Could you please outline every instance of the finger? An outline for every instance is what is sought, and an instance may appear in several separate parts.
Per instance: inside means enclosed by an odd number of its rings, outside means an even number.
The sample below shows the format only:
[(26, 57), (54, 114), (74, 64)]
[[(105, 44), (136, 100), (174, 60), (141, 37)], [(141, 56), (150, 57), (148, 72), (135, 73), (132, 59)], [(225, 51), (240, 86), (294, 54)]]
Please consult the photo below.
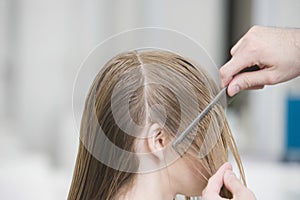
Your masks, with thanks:
[(224, 183), (226, 188), (233, 194), (235, 200), (236, 199), (243, 199), (252, 200), (256, 200), (255, 196), (252, 191), (251, 191), (245, 186), (241, 183), (241, 182), (231, 170), (227, 170), (224, 174)]
[(224, 174), (224, 183), (226, 188), (234, 195), (236, 195), (240, 193), (245, 187), (241, 182), (231, 170), (227, 170)]
[(209, 180), (205, 190), (206, 193), (212, 194), (214, 193), (219, 194), (220, 191), (222, 186), (223, 186), (223, 178), (225, 171), (230, 170), (232, 170), (232, 167), (230, 163), (227, 162), (223, 164), (219, 169)]
[(239, 92), (246, 89), (259, 88), (269, 83), (269, 77), (271, 76), (270, 71), (266, 70), (258, 70), (260, 71), (251, 72), (247, 72), (236, 75), (229, 84), (228, 86), (228, 90), (227, 91), (229, 96), (233, 96)]
[[(253, 27), (252, 28), (248, 30), (234, 46), (235, 47), (232, 47), (231, 51), (231, 55), (233, 55), (237, 53), (241, 48), (241, 51), (245, 50), (248, 45), (254, 41), (250, 39), (250, 42), (249, 40), (249, 36), (252, 35), (253, 35), (253, 30), (258, 28)], [(254, 34), (256, 34), (255, 32)]]
[(226, 87), (236, 74), (237, 74), (243, 69), (247, 67), (249, 67), (255, 65), (246, 59), (250, 59), (246, 57), (248, 56), (238, 55), (240, 56), (234, 56), (224, 65), (220, 68), (220, 75), (222, 87)]
[(244, 37), (243, 37), (231, 48), (230, 52), (232, 56), (236, 53), (243, 43), (244, 39)]

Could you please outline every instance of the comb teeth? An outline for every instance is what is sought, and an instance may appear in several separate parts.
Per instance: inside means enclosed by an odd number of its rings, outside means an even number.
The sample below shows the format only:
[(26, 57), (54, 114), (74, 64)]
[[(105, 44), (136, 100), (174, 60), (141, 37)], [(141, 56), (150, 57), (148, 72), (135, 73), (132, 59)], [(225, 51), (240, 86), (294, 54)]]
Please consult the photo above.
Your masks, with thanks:
[(182, 140), (172, 144), (173, 148), (178, 154), (178, 155), (182, 156), (190, 147), (192, 143), (196, 136), (197, 132), (197, 126), (195, 126), (188, 132), (190, 133), (186, 134), (185, 138), (182, 139)]
[(194, 128), (204, 117), (212, 108), (220, 99), (223, 95), (226, 95), (226, 98), (227, 102), (232, 101), (232, 97), (229, 97), (227, 94), (227, 87), (226, 87), (224, 88), (223, 88), (209, 104), (193, 121), (177, 138), (173, 141), (172, 146), (175, 151), (181, 156), (185, 153), (189, 146), (189, 145), (185, 147), (183, 152), (181, 153), (179, 150), (178, 145), (182, 143), (185, 139), (191, 140), (189, 143), (190, 145), (194, 137), (193, 135), (192, 138), (189, 138), (190, 134), (192, 133)]

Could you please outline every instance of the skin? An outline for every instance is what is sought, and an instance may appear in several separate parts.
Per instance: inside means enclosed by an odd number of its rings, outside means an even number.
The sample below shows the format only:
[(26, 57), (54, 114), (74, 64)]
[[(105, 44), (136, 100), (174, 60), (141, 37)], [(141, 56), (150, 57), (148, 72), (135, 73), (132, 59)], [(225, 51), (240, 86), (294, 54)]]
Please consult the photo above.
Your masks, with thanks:
[[(147, 173), (140, 173), (136, 174), (132, 187), (124, 188), (115, 198), (119, 200), (138, 200), (142, 199), (146, 200), (150, 200), (154, 199), (159, 200), (167, 200), (165, 199), (173, 200), (177, 194), (183, 194), (189, 196), (200, 196), (207, 183), (201, 175), (201, 173), (208, 176), (200, 163), (194, 160), (188, 155), (184, 155), (178, 159), (173, 163), (155, 171)], [(142, 134), (149, 136), (145, 139), (137, 139), (136, 144), (136, 151), (140, 153), (147, 153), (151, 154), (151, 159), (160, 166), (165, 165), (166, 157), (172, 156), (162, 152), (166, 148), (170, 141), (168, 135), (164, 133), (159, 125), (155, 124), (148, 128), (146, 128)]]
[[(205, 182), (199, 176), (195, 176), (195, 174), (189, 167), (186, 162), (184, 157), (179, 159), (171, 165), (167, 167), (157, 171), (149, 173), (139, 174), (135, 177), (134, 184), (124, 196), (120, 196), (116, 199), (123, 200), (138, 200), (142, 199), (149, 200), (155, 199), (160, 200), (167, 200), (165, 199), (173, 200), (177, 194), (191, 195), (192, 196), (200, 195), (205, 186)], [(152, 194), (150, 195), (144, 195), (146, 194)]]
[[(258, 26), (254, 26), (245, 34), (231, 50), (232, 59), (220, 68), (220, 72), (221, 82), (223, 87), (228, 86), (228, 91), (229, 96), (233, 96), (239, 92), (246, 89), (257, 89), (262, 88), (266, 85), (271, 85), (287, 81), (300, 75), (300, 29), (293, 29), (275, 28)], [(225, 163), (209, 180), (207, 187), (203, 192), (203, 200), (213, 200), (223, 199), (218, 194), (223, 184), (234, 195), (233, 199), (254, 200), (255, 198), (254, 194), (242, 184), (232, 171), (232, 167)], [(253, 72), (239, 73), (242, 69), (258, 64), (260, 70)]]
[[(232, 59), (220, 68), (220, 74), (222, 86), (228, 86), (228, 95), (233, 96), (244, 89), (257, 89), (262, 88), (266, 85), (271, 85), (290, 80), (300, 75), (300, 29), (272, 28), (270, 27), (254, 26), (245, 34), (231, 50)], [(242, 69), (252, 66), (257, 64), (260, 68), (260, 70), (253, 72), (249, 72), (238, 74)]]
[(233, 195), (233, 200), (256, 200), (255, 196), (254, 195), (250, 190), (246, 188), (236, 176), (232, 170), (232, 166), (228, 163), (224, 163), (219, 169), (209, 180), (207, 186), (205, 190), (203, 190), (202, 197), (203, 200), (226, 200), (226, 199), (219, 196), (219, 193), (223, 184)]

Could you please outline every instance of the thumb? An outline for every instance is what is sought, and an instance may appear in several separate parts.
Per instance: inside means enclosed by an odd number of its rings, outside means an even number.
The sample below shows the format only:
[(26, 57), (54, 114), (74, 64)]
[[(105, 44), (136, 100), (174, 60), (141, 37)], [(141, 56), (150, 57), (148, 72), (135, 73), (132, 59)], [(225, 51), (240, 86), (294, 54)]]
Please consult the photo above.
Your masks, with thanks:
[(224, 177), (224, 183), (227, 189), (234, 195), (236, 195), (240, 193), (245, 187), (236, 176), (234, 173), (234, 172), (228, 170), (228, 171), (225, 172)]
[(226, 188), (233, 194), (234, 198), (235, 199), (252, 200), (256, 200), (256, 198), (254, 194), (247, 188), (246, 188), (236, 176), (233, 172), (228, 170), (228, 171), (225, 172), (224, 177), (224, 183)]
[(223, 186), (223, 179), (224, 173), (228, 170), (232, 170), (232, 165), (230, 163), (226, 162), (227, 163), (224, 163), (212, 177), (208, 180), (208, 184), (207, 185), (204, 193), (212, 193), (219, 194), (220, 191), (222, 186)]

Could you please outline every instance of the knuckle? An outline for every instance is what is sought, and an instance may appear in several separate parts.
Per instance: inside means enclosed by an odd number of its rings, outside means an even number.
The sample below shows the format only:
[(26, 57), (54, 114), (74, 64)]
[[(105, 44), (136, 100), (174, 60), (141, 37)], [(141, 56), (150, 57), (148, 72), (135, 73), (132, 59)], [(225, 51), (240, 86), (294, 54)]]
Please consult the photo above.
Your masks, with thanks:
[(249, 36), (247, 46), (247, 50), (250, 55), (257, 55), (255, 54), (259, 53), (260, 45), (254, 37), (256, 36)]
[(248, 53), (253, 54), (254, 54), (258, 53), (261, 48), (262, 44), (261, 44), (259, 39), (257, 39), (259, 34), (260, 28), (262, 27), (257, 26), (253, 26), (248, 32), (245, 36), (244, 40), (246, 44), (246, 46)]
[(258, 25), (253, 25), (250, 29), (250, 31), (255, 31), (258, 27)]
[(221, 77), (224, 76), (224, 67), (222, 67), (219, 69), (220, 75)]
[(220, 68), (219, 73), (220, 73), (220, 77), (221, 79), (225, 79), (226, 77), (226, 71), (225, 67), (221, 67), (223, 68)]
[(242, 84), (238, 86), (242, 89), (246, 89), (249, 88), (253, 86), (250, 79), (247, 75), (244, 75), (243, 79), (242, 80)]
[(221, 68), (220, 68), (219, 72), (220, 78), (223, 84), (225, 85), (229, 84), (228, 83), (232, 78), (232, 69), (229, 68), (231, 67), (225, 66)]
[(230, 51), (231, 56), (235, 55), (234, 54), (234, 48), (231, 48)]
[(250, 33), (257, 33), (259, 30), (260, 32), (260, 30), (262, 27), (258, 25), (253, 25), (249, 30)]

